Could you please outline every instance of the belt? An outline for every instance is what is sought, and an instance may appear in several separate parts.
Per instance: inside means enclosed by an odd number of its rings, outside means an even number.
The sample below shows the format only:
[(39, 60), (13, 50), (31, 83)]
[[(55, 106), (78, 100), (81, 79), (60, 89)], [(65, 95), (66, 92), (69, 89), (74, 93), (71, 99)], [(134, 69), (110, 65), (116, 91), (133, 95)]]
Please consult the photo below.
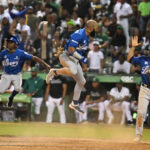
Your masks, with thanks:
[(143, 86), (150, 89), (150, 86), (146, 84), (142, 84), (142, 86)]

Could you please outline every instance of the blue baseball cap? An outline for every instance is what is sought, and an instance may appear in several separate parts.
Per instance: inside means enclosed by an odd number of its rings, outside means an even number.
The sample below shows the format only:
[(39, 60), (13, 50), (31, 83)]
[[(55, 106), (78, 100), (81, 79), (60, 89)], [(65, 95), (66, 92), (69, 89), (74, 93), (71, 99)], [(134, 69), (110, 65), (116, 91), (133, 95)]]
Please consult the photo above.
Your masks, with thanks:
[(17, 35), (13, 35), (13, 37), (12, 35), (8, 41), (12, 41), (17, 45), (19, 45), (19, 40)]

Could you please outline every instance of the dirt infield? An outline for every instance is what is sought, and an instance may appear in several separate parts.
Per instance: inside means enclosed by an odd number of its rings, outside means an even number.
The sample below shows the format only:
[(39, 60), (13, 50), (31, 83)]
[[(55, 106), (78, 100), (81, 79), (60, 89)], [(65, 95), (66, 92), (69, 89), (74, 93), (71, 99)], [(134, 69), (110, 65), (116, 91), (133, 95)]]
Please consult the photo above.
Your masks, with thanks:
[(78, 139), (62, 138), (58, 138), (40, 137), (0, 137), (0, 150), (150, 150), (150, 144), (149, 142), (145, 142), (138, 144), (132, 142), (114, 141), (101, 140), (93, 139)]

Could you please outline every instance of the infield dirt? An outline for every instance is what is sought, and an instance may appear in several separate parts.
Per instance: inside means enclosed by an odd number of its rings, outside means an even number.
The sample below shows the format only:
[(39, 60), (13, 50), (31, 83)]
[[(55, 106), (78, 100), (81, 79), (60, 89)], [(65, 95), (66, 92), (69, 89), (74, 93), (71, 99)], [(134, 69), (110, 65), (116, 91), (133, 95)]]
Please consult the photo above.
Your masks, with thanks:
[(6, 137), (0, 137), (0, 150), (150, 150), (150, 143), (148, 142), (143, 142), (138, 144), (131, 141), (124, 141), (118, 140), (120, 141), (112, 140), (108, 140), (90, 139), (86, 139), (66, 138), (61, 138), (41, 137), (10, 137), (4, 136)]

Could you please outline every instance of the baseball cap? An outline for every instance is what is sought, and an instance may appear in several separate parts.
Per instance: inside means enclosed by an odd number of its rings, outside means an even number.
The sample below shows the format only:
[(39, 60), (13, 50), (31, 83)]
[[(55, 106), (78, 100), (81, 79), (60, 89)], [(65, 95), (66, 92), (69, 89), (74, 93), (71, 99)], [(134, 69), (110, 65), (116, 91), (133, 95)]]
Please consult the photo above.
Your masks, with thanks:
[(14, 35), (10, 37), (8, 41), (9, 43), (9, 41), (13, 41), (16, 45), (19, 45), (19, 39), (17, 35)]
[(99, 42), (97, 41), (93, 41), (93, 45), (99, 45)]
[(31, 70), (31, 72), (38, 72), (39, 71), (37, 67), (32, 67)]
[(98, 78), (95, 77), (91, 80), (94, 82), (99, 82)]
[(123, 27), (121, 25), (117, 25), (117, 29), (119, 29), (123, 30)]

